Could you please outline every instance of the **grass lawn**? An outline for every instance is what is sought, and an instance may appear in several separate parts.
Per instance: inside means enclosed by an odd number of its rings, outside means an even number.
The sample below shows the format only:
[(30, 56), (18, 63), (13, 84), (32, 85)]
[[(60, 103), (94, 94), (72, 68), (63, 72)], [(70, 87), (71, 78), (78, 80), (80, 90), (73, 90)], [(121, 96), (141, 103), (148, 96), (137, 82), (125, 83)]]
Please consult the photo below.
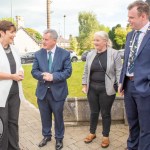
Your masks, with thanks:
[[(72, 63), (73, 70), (72, 75), (67, 81), (68, 83), (69, 93), (68, 97), (85, 97), (86, 95), (82, 93), (82, 83), (81, 85), (83, 71), (84, 69), (84, 64), (86, 63), (82, 62), (74, 62), (76, 63)], [(37, 107), (37, 102), (35, 94), (36, 84), (37, 86), (37, 81), (32, 77), (31, 72), (32, 65), (28, 64), (30, 65), (23, 65), (23, 66), (25, 73), (25, 79), (23, 81), (23, 86), (24, 94), (27, 100), (29, 101)]]

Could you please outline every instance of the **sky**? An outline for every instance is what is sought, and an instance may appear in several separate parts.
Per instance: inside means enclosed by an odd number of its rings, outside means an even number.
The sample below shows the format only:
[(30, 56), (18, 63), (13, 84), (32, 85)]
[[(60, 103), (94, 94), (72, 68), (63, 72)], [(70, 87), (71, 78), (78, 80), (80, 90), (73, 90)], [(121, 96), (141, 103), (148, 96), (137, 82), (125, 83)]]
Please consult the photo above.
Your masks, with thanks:
[[(65, 37), (67, 38), (70, 34), (73, 36), (78, 36), (79, 32), (78, 30), (79, 26), (78, 19), (79, 12), (83, 12), (84, 11), (89, 12), (93, 12), (96, 16), (99, 23), (109, 27), (111, 28), (116, 25), (121, 24), (124, 28), (128, 22), (127, 21), (127, 7), (130, 3), (134, 1), (135, 0), (80, 0), (52, 0), (51, 3), (51, 28), (56, 29), (59, 34), (64, 36), (64, 28), (65, 30)], [(20, 16), (24, 18), (25, 27), (33, 28), (34, 29), (38, 31), (42, 34), (43, 32), (46, 28), (46, 0), (0, 0), (0, 18), (7, 17), (11, 17), (15, 18), (15, 16)], [(66, 17), (63, 16), (65, 15)]]

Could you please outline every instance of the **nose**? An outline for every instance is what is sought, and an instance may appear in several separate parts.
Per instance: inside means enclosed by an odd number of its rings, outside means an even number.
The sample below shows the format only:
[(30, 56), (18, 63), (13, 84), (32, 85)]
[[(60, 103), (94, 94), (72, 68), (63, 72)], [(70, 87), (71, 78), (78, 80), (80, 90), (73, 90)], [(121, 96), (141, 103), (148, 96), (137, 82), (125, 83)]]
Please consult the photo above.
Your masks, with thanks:
[(16, 32), (14, 32), (13, 35), (14, 38), (16, 36)]

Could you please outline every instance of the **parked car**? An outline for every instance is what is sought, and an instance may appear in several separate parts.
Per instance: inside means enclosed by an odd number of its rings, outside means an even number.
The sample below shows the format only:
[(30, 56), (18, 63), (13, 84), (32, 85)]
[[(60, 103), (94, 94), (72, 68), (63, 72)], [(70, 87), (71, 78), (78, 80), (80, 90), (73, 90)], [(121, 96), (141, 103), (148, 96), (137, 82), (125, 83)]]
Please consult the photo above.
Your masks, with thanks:
[(119, 52), (120, 57), (121, 55), (121, 59), (124, 59), (124, 53), (125, 49), (120, 49), (122, 50), (118, 50)]
[(33, 62), (34, 58), (34, 52), (29, 52), (21, 56), (21, 63), (23, 64), (28, 63), (31, 62), (29, 63)]
[(70, 52), (70, 56), (71, 62), (75, 62), (78, 61), (78, 58), (76, 53), (72, 50), (67, 50)]
[(84, 51), (81, 56), (81, 60), (83, 61), (86, 61), (86, 58), (88, 54), (91, 50), (86, 50), (88, 51)]

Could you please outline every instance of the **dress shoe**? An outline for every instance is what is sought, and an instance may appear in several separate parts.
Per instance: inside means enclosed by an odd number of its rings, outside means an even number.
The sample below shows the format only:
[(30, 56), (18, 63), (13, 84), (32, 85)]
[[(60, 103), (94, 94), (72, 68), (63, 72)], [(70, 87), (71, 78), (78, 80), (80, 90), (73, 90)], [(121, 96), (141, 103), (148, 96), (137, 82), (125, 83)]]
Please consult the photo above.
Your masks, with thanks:
[(63, 147), (63, 141), (61, 140), (56, 140), (56, 150), (61, 150)]
[(103, 137), (102, 140), (101, 147), (103, 148), (107, 148), (109, 146), (110, 142), (108, 137)]
[(51, 137), (44, 137), (41, 142), (40, 142), (38, 146), (41, 147), (42, 147), (46, 145), (48, 141), (51, 141)]
[(84, 140), (85, 143), (88, 144), (86, 143), (90, 143), (97, 137), (95, 136), (97, 135), (93, 134), (90, 133)]

